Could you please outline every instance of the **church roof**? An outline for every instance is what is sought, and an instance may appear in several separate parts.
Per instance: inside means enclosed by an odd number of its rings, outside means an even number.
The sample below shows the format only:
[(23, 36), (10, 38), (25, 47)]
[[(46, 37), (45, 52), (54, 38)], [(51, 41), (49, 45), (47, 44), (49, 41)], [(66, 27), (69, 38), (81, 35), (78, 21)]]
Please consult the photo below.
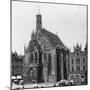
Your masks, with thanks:
[(52, 46), (55, 47), (58, 45), (62, 48), (63, 48), (67, 49), (63, 43), (58, 36), (50, 32), (45, 29), (41, 30), (41, 31), (49, 40)]

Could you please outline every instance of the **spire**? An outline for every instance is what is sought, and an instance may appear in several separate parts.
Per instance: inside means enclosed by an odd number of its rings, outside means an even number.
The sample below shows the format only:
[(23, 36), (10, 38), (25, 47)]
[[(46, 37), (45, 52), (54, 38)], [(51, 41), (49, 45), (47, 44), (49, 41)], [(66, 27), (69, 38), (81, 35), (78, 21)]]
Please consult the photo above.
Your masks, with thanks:
[(73, 49), (75, 52), (75, 45), (73, 45)]
[(24, 54), (26, 50), (26, 48), (25, 43), (24, 45)]
[(36, 16), (36, 30), (38, 31), (42, 29), (42, 17), (40, 13), (40, 9), (38, 9), (38, 12)]
[(31, 39), (35, 38), (34, 37), (34, 29), (31, 35)]

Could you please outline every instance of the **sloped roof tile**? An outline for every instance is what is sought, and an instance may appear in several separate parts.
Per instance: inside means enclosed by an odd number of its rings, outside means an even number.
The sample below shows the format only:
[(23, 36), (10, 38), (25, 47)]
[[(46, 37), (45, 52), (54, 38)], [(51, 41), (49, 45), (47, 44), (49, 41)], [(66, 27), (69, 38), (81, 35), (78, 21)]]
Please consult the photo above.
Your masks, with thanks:
[(50, 32), (45, 29), (41, 30), (41, 31), (49, 40), (52, 46), (55, 47), (58, 45), (62, 48), (63, 48), (67, 49), (63, 43), (58, 36)]

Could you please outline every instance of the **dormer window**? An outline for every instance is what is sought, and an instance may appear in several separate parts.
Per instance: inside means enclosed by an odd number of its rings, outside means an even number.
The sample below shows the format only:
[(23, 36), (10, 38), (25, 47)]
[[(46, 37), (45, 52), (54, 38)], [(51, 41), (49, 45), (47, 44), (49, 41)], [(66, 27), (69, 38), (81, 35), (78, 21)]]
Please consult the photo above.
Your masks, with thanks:
[(79, 52), (77, 52), (77, 56), (79, 56)]

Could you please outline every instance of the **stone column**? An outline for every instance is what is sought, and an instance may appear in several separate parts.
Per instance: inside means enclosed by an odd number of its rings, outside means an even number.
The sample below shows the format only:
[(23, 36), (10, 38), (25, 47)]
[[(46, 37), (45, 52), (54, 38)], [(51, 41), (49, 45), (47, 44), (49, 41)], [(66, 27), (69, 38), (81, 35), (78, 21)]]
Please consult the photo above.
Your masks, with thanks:
[(45, 83), (48, 81), (48, 72), (47, 65), (43, 65), (43, 79)]
[(42, 65), (44, 62), (44, 54), (42, 52)]
[(56, 81), (56, 65), (55, 54), (56, 53), (52, 52), (51, 57), (51, 82), (55, 83)]
[(48, 72), (47, 63), (44, 57), (44, 53), (42, 53), (42, 59), (43, 71), (43, 78), (44, 82), (47, 82), (48, 80)]

